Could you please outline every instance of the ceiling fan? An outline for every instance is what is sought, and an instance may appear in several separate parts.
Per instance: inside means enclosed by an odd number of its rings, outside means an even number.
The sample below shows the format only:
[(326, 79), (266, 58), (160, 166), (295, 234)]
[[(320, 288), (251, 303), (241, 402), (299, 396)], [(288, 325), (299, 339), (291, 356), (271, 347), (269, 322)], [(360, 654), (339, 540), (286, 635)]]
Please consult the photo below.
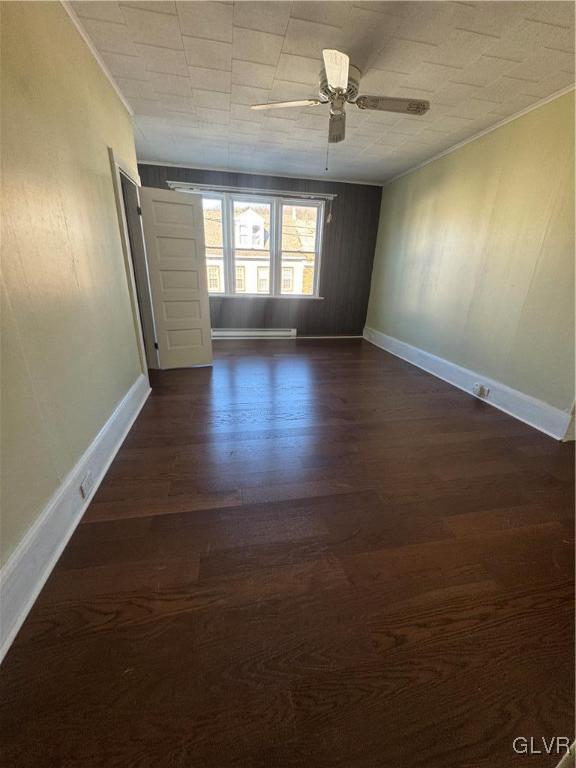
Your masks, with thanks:
[(350, 64), (348, 55), (333, 49), (323, 49), (324, 67), (320, 74), (319, 98), (280, 102), (274, 102), (252, 105), (251, 109), (260, 110), (293, 107), (317, 106), (330, 103), (329, 133), (328, 143), (340, 143), (345, 137), (345, 103), (352, 103), (362, 110), (372, 110), (394, 112), (415, 115), (423, 115), (430, 107), (429, 102), (424, 100), (363, 95), (358, 95), (361, 72), (354, 66)]

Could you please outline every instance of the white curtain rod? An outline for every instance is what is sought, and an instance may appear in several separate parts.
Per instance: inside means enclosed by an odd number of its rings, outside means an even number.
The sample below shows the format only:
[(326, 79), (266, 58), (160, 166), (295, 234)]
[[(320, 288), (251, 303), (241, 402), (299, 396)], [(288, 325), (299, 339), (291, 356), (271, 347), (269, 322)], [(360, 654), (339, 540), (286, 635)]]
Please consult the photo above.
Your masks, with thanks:
[(326, 193), (322, 193), (300, 192), (291, 190), (269, 189), (260, 189), (241, 187), (228, 186), (172, 181), (166, 181), (167, 186), (172, 190), (179, 190), (189, 192), (241, 193), (242, 194), (292, 197), (300, 199), (321, 199), (332, 200), (336, 198), (338, 194)]

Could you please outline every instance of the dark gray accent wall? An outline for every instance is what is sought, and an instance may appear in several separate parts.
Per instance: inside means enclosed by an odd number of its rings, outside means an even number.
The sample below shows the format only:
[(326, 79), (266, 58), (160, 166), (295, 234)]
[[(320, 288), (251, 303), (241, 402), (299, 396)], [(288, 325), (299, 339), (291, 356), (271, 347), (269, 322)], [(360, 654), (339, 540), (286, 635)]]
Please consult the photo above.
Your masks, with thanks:
[(282, 298), (210, 297), (211, 319), (213, 328), (275, 328), (296, 327), (299, 335), (358, 335), (362, 333), (365, 322), (380, 211), (381, 187), (300, 179), (140, 164), (139, 171), (143, 186), (165, 189), (167, 180), (242, 187), (248, 189), (286, 190), (311, 193), (318, 192), (337, 194), (332, 206), (332, 222), (325, 223), (319, 292), (323, 300)]

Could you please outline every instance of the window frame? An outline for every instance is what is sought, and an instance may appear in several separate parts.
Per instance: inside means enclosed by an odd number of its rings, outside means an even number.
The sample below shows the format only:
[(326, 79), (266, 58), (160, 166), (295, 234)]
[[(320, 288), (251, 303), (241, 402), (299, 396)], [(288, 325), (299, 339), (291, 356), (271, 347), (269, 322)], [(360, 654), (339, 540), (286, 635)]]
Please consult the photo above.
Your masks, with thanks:
[[(221, 200), (222, 215), (223, 267), (224, 292), (208, 294), (214, 297), (285, 299), (321, 299), (319, 292), (322, 253), (324, 242), (325, 200), (278, 195), (268, 195), (233, 192), (207, 191), (202, 191), (201, 198)], [(253, 202), (270, 205), (269, 273), (269, 293), (260, 292), (256, 293), (236, 292), (235, 258), (234, 203)], [(316, 207), (317, 213), (313, 290), (311, 294), (282, 293), (282, 205)], [(240, 245), (237, 250), (243, 250)]]

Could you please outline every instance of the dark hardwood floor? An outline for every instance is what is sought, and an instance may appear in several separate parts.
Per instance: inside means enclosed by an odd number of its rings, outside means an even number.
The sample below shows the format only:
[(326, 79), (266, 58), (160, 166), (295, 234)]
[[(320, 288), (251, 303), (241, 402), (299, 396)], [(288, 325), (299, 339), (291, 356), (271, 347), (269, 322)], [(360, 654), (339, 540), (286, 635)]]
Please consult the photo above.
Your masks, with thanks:
[(0, 742), (4, 766), (44, 768), (229, 768), (546, 768), (557, 765), (559, 755), (530, 757), (513, 753), (514, 737), (574, 736), (573, 446), (557, 442), (363, 341), (217, 342), (215, 368), (152, 374), (153, 392), (0, 669)]

